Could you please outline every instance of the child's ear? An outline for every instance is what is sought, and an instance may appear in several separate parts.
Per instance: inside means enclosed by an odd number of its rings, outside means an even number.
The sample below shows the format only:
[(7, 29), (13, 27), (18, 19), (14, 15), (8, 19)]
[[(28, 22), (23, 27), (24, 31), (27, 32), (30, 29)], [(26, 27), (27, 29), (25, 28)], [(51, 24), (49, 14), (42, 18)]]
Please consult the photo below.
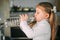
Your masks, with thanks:
[(48, 12), (45, 16), (45, 18), (49, 18), (49, 15)]

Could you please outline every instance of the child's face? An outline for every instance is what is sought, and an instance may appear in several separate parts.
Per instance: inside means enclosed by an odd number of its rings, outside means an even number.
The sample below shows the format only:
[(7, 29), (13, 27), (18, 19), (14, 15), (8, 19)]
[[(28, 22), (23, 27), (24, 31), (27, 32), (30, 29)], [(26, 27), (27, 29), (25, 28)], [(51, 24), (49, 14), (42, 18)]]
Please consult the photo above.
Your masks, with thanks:
[(47, 17), (47, 13), (46, 13), (44, 8), (42, 6), (38, 6), (37, 8), (36, 6), (36, 12), (34, 16), (35, 16), (36, 21), (41, 21), (43, 19), (49, 18)]

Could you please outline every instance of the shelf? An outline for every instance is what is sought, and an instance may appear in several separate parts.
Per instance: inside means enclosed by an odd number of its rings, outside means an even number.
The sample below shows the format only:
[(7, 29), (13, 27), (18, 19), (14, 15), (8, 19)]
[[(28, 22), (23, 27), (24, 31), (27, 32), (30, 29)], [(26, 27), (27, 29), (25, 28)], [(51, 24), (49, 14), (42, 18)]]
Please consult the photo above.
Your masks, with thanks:
[(14, 11), (9, 13), (16, 13), (23, 12), (21, 13), (27, 12), (25, 13), (32, 12), (36, 12), (34, 11)]

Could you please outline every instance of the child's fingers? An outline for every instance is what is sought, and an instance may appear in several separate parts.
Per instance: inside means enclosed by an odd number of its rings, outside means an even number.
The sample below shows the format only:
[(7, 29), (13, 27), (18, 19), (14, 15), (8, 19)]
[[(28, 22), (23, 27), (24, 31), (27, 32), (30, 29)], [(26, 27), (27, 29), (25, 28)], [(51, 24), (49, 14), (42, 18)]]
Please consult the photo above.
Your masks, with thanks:
[(20, 15), (20, 20), (22, 21), (26, 21), (28, 19), (28, 15), (27, 14), (24, 14)]
[(21, 15), (18, 16), (21, 17)]
[(27, 13), (26, 15), (25, 13), (25, 17), (28, 17)]

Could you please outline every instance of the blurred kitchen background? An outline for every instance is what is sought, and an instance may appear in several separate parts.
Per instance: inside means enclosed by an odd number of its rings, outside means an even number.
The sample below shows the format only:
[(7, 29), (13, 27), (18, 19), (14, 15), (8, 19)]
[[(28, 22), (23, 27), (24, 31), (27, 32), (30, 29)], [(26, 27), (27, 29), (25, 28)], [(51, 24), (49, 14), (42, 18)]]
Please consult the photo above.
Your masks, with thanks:
[(0, 40), (33, 40), (28, 38), (27, 38), (25, 34), (23, 33), (19, 27), (19, 15), (21, 14), (25, 14), (25, 13), (29, 15), (28, 23), (29, 22), (31, 21), (29, 20), (33, 21), (30, 19), (34, 19), (32, 18), (34, 13), (35, 13), (35, 9), (36, 5), (40, 2), (49, 2), (53, 4), (55, 6), (56, 6), (57, 9), (55, 14), (58, 16), (56, 16), (57, 18), (57, 23), (56, 21), (57, 27), (56, 26), (57, 31), (55, 40), (60, 40), (60, 0), (0, 0)]

